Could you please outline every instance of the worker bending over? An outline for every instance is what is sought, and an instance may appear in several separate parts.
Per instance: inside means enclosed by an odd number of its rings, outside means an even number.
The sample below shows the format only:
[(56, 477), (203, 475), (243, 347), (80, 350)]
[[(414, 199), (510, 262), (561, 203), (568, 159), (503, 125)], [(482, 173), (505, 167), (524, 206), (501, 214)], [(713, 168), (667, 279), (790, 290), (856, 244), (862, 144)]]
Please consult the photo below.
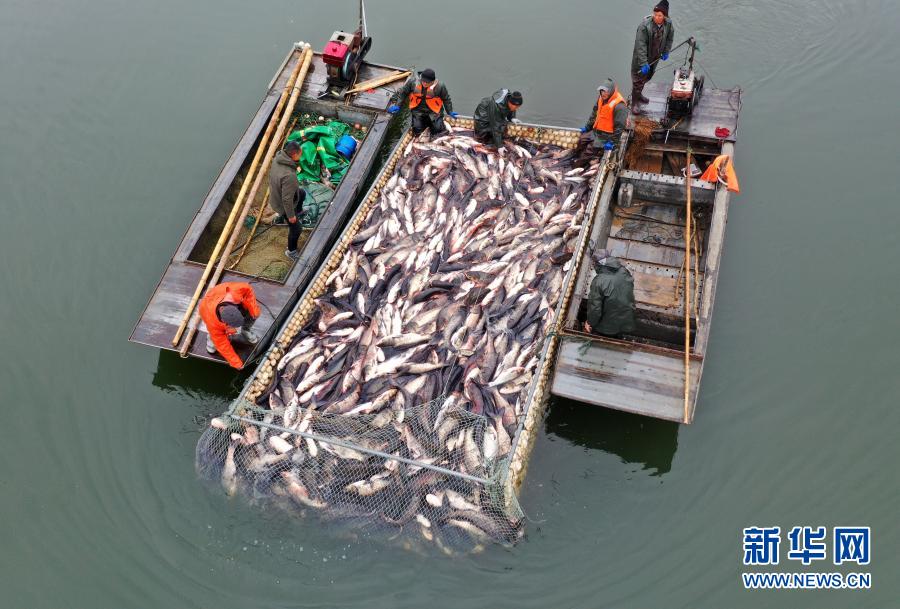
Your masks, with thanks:
[(400, 110), (400, 106), (395, 104), (397, 100), (408, 99), (408, 104), (411, 114), (413, 133), (417, 136), (427, 129), (433, 137), (447, 132), (443, 119), (445, 113), (454, 118), (459, 115), (452, 110), (452, 101), (447, 88), (444, 84), (437, 81), (434, 69), (425, 69), (420, 72), (417, 81), (409, 80), (404, 86), (392, 96), (388, 112), (394, 114)]
[(618, 142), (626, 126), (629, 113), (627, 104), (612, 79), (607, 79), (605, 83), (601, 84), (598, 88), (599, 95), (585, 126), (581, 128), (581, 133), (591, 132), (592, 138), (591, 144), (593, 152), (602, 154), (601, 150), (613, 150)]
[(245, 282), (225, 282), (212, 287), (202, 299), (199, 306), (199, 313), (208, 333), (206, 348), (209, 354), (219, 353), (232, 367), (238, 369), (242, 368), (243, 363), (231, 344), (232, 339), (241, 340), (251, 345), (256, 344), (260, 338), (252, 331), (252, 327), (260, 312), (252, 287)]
[(667, 60), (673, 43), (674, 31), (674, 26), (668, 16), (669, 8), (668, 0), (662, 0), (655, 5), (652, 15), (645, 18), (637, 28), (631, 68), (633, 87), (631, 97), (632, 109), (636, 114), (641, 112), (640, 104), (648, 103), (649, 99), (642, 94), (644, 86), (653, 77), (658, 62)]
[(299, 259), (299, 253), (297, 249), (299, 238), (301, 234), (301, 225), (298, 215), (302, 215), (302, 206), (307, 193), (300, 187), (297, 175), (297, 169), (300, 156), (300, 143), (296, 140), (287, 142), (281, 150), (274, 156), (269, 173), (269, 185), (270, 189), (269, 204), (272, 210), (278, 214), (274, 224), (279, 224), (286, 221), (288, 226), (288, 241), (285, 255), (293, 260)]
[(511, 92), (507, 89), (501, 89), (489, 97), (483, 98), (476, 108), (474, 115), (474, 122), (475, 136), (479, 141), (493, 146), (498, 149), (502, 146), (507, 127), (510, 122), (519, 122), (515, 117), (517, 109), (523, 104), (523, 95), (518, 91)]
[(623, 334), (633, 332), (635, 328), (635, 314), (634, 283), (630, 272), (622, 265), (618, 259), (610, 256), (608, 250), (599, 250), (594, 256), (595, 269), (597, 273), (591, 284), (587, 304), (587, 320), (584, 324), (586, 331), (610, 337), (619, 337)]

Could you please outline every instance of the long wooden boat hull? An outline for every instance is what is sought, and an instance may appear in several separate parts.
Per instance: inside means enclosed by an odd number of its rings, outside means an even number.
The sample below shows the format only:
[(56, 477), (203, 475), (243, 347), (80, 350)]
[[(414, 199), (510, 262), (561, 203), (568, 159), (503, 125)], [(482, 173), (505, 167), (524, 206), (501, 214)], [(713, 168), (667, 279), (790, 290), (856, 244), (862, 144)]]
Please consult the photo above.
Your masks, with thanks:
[[(586, 299), (594, 273), (588, 252), (578, 260), (570, 283), (565, 287), (569, 304), (562, 319), (551, 394), (588, 404), (689, 424), (695, 413), (709, 336), (730, 197), (726, 187), (698, 180), (691, 181), (693, 211), (700, 214), (695, 261), (691, 270), (693, 311), (687, 400), (685, 400), (684, 289), (686, 179), (679, 174), (689, 147), (700, 165), (718, 154), (733, 154), (741, 91), (706, 90), (691, 119), (651, 140), (634, 166), (618, 167), (605, 186), (591, 225), (590, 241), (593, 250), (606, 248), (626, 266), (634, 277), (638, 327), (632, 335), (612, 339), (586, 333), (583, 327)], [(667, 83), (654, 83), (644, 91), (651, 99), (645, 118), (658, 119), (664, 115)], [(715, 134), (718, 127), (728, 128), (729, 135), (721, 139)]]
[[(300, 111), (331, 116), (350, 123), (359, 122), (367, 127), (367, 134), (360, 144), (344, 177), (335, 191), (332, 201), (303, 246), (300, 260), (293, 264), (283, 281), (226, 270), (220, 281), (246, 281), (252, 284), (261, 305), (261, 314), (254, 328), (262, 338), (255, 347), (235, 343), (236, 350), (244, 362), (250, 362), (263, 351), (308, 283), (336, 238), (344, 227), (368, 175), (378, 160), (379, 151), (386, 138), (391, 118), (385, 111), (394, 87), (366, 91), (352, 97), (350, 102), (319, 100), (326, 87), (326, 71), (320, 54), (315, 53), (297, 105)], [(256, 113), (222, 169), (177, 248), (133, 330), (129, 341), (162, 349), (177, 350), (171, 342), (205, 268), (205, 260), (197, 260), (196, 252), (202, 239), (208, 239), (215, 222), (231, 207), (226, 195), (236, 189), (236, 180), (246, 168), (290, 75), (300, 58), (300, 51), (292, 49), (273, 79)], [(206, 334), (202, 323), (187, 355), (225, 364), (221, 356), (205, 351)], [(382, 77), (400, 68), (366, 63), (360, 69), (360, 80)]]

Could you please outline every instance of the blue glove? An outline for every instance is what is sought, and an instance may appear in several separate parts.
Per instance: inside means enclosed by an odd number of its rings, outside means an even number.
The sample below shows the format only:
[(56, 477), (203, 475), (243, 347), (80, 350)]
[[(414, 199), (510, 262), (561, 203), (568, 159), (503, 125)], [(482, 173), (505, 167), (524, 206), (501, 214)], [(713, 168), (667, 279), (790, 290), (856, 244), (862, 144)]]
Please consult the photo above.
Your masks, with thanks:
[(588, 128), (583, 126), (583, 127), (580, 128), (580, 133), (584, 134), (585, 133), (588, 131)]
[(456, 118), (459, 116), (457, 112), (451, 112), (453, 111), (449, 112), (449, 116), (452, 118)]
[(389, 106), (387, 110), (389, 114), (395, 114), (400, 111), (400, 106), (395, 104), (390, 106)]
[(662, 52), (661, 59), (663, 61), (667, 61), (669, 57), (669, 53), (668, 52), (664, 52), (663, 54)]
[(645, 75), (649, 74), (650, 68), (649, 64), (644, 63), (641, 67), (640, 70), (641, 74)]
[(613, 150), (615, 146), (614, 142), (610, 140), (607, 140), (604, 145), (603, 148), (604, 150), (609, 151)]

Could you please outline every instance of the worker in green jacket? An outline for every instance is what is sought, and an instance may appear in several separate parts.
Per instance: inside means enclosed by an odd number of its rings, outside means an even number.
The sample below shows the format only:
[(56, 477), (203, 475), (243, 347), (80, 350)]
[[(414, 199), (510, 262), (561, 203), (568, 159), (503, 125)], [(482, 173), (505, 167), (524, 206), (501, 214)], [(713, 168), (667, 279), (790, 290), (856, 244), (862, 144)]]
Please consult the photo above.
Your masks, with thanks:
[(454, 118), (459, 115), (452, 110), (452, 101), (447, 87), (442, 83), (437, 81), (435, 71), (429, 68), (421, 71), (417, 80), (408, 80), (404, 86), (392, 96), (388, 112), (392, 114), (398, 113), (401, 107), (395, 103), (399, 100), (407, 100), (411, 115), (413, 133), (417, 136), (428, 128), (432, 136), (437, 136), (447, 132), (443, 119), (445, 113)]
[(523, 104), (523, 95), (518, 91), (511, 92), (507, 89), (501, 89), (489, 97), (483, 98), (476, 108), (474, 115), (475, 137), (484, 143), (492, 145), (498, 149), (502, 146), (508, 123), (519, 121), (515, 118), (517, 109)]
[(635, 331), (635, 313), (634, 282), (630, 272), (621, 263), (618, 259), (610, 256), (608, 250), (600, 250), (594, 254), (595, 269), (597, 273), (590, 286), (587, 307), (587, 320), (583, 326), (589, 332), (611, 337), (617, 337)]
[(626, 126), (629, 113), (627, 104), (618, 90), (615, 81), (608, 79), (598, 87), (598, 98), (585, 125), (581, 129), (582, 134), (590, 132), (592, 152), (602, 154), (602, 150), (613, 150), (618, 142)]
[(668, 15), (669, 11), (669, 5), (668, 0), (662, 0), (654, 6), (653, 14), (645, 18), (637, 28), (631, 68), (633, 87), (631, 97), (632, 109), (636, 114), (642, 111), (640, 105), (648, 103), (649, 99), (642, 93), (644, 86), (652, 77), (659, 61), (667, 61), (673, 43), (674, 26)]

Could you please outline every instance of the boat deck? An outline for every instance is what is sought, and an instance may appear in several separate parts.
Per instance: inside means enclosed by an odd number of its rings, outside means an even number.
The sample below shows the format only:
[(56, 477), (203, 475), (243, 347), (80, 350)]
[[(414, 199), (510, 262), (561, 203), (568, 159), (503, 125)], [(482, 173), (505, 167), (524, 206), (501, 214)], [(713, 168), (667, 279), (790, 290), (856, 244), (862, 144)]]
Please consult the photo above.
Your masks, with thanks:
[[(293, 264), (286, 258), (281, 280), (227, 270), (219, 281), (243, 281), (251, 283), (260, 303), (261, 314), (254, 328), (262, 339), (254, 348), (234, 342), (235, 350), (245, 363), (262, 352), (305, 287), (346, 222), (384, 142), (391, 118), (385, 111), (394, 88), (402, 86), (403, 80), (383, 88), (361, 92), (348, 100), (318, 99), (325, 90), (326, 76), (320, 53), (315, 53), (295, 110), (318, 113), (351, 123), (359, 122), (367, 126), (367, 131), (343, 179), (337, 187), (331, 202), (314, 229), (304, 230), (301, 258)], [(182, 239), (133, 330), (130, 341), (162, 349), (176, 350), (171, 341), (189, 304), (219, 233), (257, 145), (291, 73), (300, 58), (300, 52), (294, 48), (287, 56), (273, 79), (259, 108), (222, 169)], [(221, 355), (206, 353), (206, 330), (201, 323), (188, 355), (225, 364)], [(388, 66), (366, 63), (360, 69), (359, 80), (384, 77), (400, 69)]]

